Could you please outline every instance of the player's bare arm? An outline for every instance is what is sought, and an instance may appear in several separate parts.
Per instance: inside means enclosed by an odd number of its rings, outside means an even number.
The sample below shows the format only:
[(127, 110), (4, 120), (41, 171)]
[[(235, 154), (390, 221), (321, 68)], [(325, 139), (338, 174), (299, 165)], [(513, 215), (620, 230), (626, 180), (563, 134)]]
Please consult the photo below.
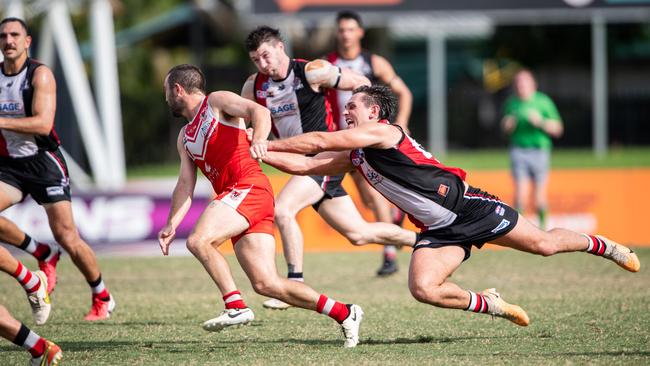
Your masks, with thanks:
[(56, 106), (56, 83), (52, 73), (46, 66), (39, 66), (34, 72), (33, 80), (34, 94), (32, 102), (32, 116), (20, 118), (0, 118), (0, 128), (3, 129), (27, 134), (42, 135), (48, 135), (52, 129), (54, 121)]
[(308, 157), (303, 155), (283, 152), (268, 152), (263, 161), (268, 164), (285, 172), (295, 175), (340, 175), (350, 171), (354, 168), (349, 158), (349, 151), (341, 151), (335, 152), (329, 151), (320, 153), (312, 157)]
[(257, 74), (255, 73), (247, 78), (242, 88), (241, 95), (242, 97), (252, 101), (255, 101), (254, 92), (254, 87), (255, 79)]
[(305, 75), (313, 90), (317, 91), (324, 88), (334, 88), (342, 90), (351, 90), (364, 85), (370, 85), (370, 81), (364, 76), (346, 68), (340, 68), (325, 60), (318, 59), (307, 63), (305, 67)]
[(253, 130), (250, 151), (252, 157), (258, 159), (262, 157), (266, 154), (267, 139), (271, 130), (271, 120), (270, 111), (266, 108), (250, 100), (228, 91), (219, 91), (210, 93), (209, 98), (210, 107), (218, 109), (221, 113), (223, 118), (230, 119), (243, 119), (251, 122)]
[(188, 155), (183, 145), (183, 136), (186, 129), (182, 128), (177, 139), (177, 148), (180, 158), (180, 168), (178, 180), (172, 195), (171, 206), (166, 225), (162, 228), (158, 234), (158, 239), (163, 255), (168, 255), (169, 246), (175, 237), (175, 230), (181, 222), (190, 208), (196, 183), (196, 166)]
[(268, 147), (268, 151), (277, 151), (290, 152), (304, 154), (317, 153), (325, 151), (342, 151), (367, 147), (385, 149), (393, 146), (398, 142), (401, 137), (401, 133), (397, 128), (382, 124), (374, 123), (368, 123), (355, 128), (333, 132), (312, 132), (299, 135), (284, 139), (270, 141)]
[(408, 132), (408, 125), (412, 109), (412, 101), (413, 99), (411, 91), (401, 78), (397, 75), (392, 66), (384, 57), (377, 55), (372, 55), (371, 61), (373, 69), (377, 78), (391, 89), (398, 99), (398, 111), (394, 122)]

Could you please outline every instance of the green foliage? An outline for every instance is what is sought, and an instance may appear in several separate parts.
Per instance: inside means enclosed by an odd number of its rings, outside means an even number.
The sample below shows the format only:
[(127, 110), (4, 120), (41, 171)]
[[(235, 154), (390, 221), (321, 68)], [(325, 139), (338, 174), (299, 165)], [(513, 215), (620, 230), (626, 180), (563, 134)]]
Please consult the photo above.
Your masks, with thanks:
[[(265, 299), (254, 294), (233, 256), (227, 256), (240, 289), (257, 316), (250, 326), (208, 334), (199, 327), (202, 321), (217, 315), (222, 309), (220, 295), (198, 262), (192, 257), (148, 258), (99, 258), (107, 285), (114, 293), (118, 306), (112, 320), (91, 324), (81, 320), (90, 303), (88, 286), (67, 256), (60, 263), (60, 282), (53, 296), (54, 307), (50, 321), (44, 326), (34, 327), (23, 289), (9, 276), (0, 276), (0, 303), (40, 334), (58, 342), (64, 350), (64, 364), (125, 365), (129, 366), (158, 364), (193, 365), (345, 364), (350, 365), (452, 365), (478, 364), (519, 365), (578, 364), (639, 365), (650, 363), (650, 313), (648, 306), (650, 272), (627, 273), (608, 261), (583, 253), (564, 254), (548, 258), (507, 250), (480, 250), (453, 275), (453, 281), (464, 288), (479, 290), (495, 286), (507, 300), (525, 307), (531, 318), (531, 325), (523, 329), (505, 320), (461, 311), (439, 309), (416, 302), (407, 290), (408, 251), (398, 253), (401, 270), (396, 276), (381, 279), (373, 276), (379, 261), (379, 252), (355, 253), (307, 254), (305, 266), (307, 282), (320, 291), (342, 301), (359, 303), (366, 313), (361, 333), (361, 344), (355, 349), (345, 351), (339, 326), (326, 316), (294, 308), (284, 311), (265, 310), (261, 305)], [(0, 345), (1, 364), (14, 365), (27, 363), (28, 353), (4, 340)], [(642, 264), (650, 261), (650, 249), (637, 249)], [(36, 263), (25, 257), (24, 263), (34, 269)]]

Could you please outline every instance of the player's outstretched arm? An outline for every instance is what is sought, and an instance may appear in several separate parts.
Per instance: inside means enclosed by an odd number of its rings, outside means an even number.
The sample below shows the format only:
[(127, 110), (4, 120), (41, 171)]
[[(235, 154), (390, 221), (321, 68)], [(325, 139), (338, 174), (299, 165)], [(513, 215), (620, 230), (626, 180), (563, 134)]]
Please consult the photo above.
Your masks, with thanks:
[(397, 141), (401, 136), (396, 128), (386, 125), (374, 123), (370, 123), (355, 128), (333, 132), (311, 132), (284, 139), (269, 141), (268, 151), (279, 151), (306, 154), (317, 153), (325, 151), (343, 151), (366, 147), (381, 148), (387, 148), (395, 144), (390, 141)]
[(283, 152), (268, 152), (263, 161), (272, 166), (285, 172), (295, 175), (340, 175), (350, 171), (354, 168), (350, 160), (348, 151), (340, 152), (323, 152), (312, 157), (308, 157), (303, 155)]
[(35, 69), (32, 84), (34, 88), (34, 94), (32, 102), (32, 116), (20, 118), (0, 118), (0, 128), (17, 132), (36, 135), (48, 135), (52, 129), (54, 121), (56, 106), (56, 83), (52, 72), (46, 66), (40, 66)]
[(311, 86), (315, 90), (326, 88), (334, 88), (342, 90), (351, 90), (364, 85), (371, 85), (369, 79), (362, 75), (346, 68), (341, 68), (332, 64), (325, 60), (318, 59), (310, 62), (305, 67), (305, 75)]
[(184, 127), (180, 132), (177, 141), (177, 149), (181, 160), (178, 180), (172, 195), (171, 206), (166, 225), (159, 231), (158, 236), (159, 243), (163, 255), (168, 255), (169, 246), (175, 237), (175, 230), (181, 222), (190, 208), (196, 181), (196, 166), (186, 152), (183, 143)]
[(401, 78), (397, 75), (391, 64), (383, 57), (378, 55), (373, 55), (371, 60), (376, 77), (383, 83), (389, 86), (398, 99), (398, 110), (397, 115), (395, 118), (395, 124), (399, 125), (408, 133), (408, 125), (412, 108), (412, 99), (413, 99), (411, 91)]

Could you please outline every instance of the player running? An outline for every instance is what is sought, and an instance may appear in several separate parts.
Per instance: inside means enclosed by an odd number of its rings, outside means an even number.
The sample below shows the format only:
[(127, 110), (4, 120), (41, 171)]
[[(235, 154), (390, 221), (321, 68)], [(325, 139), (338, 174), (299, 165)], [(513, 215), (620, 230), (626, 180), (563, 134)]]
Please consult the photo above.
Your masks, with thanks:
[[(280, 140), (269, 142), (265, 162), (292, 174), (339, 174), (356, 168), (374, 188), (406, 213), (411, 221), (421, 230), (412, 256), (409, 273), (409, 290), (418, 301), (444, 308), (459, 309), (502, 317), (522, 326), (529, 325), (529, 317), (521, 307), (505, 302), (494, 288), (479, 292), (463, 289), (448, 280), (451, 275), (470, 254), (472, 246), (481, 247), (485, 242), (545, 256), (566, 252), (583, 251), (612, 260), (627, 271), (636, 272), (640, 269), (640, 263), (636, 255), (628, 248), (604, 237), (577, 233), (561, 228), (542, 231), (496, 197), (465, 182), (466, 173), (461, 169), (444, 166), (398, 126), (387, 121), (396, 107), (396, 101), (389, 89), (382, 86), (365, 86), (355, 90), (353, 95), (346, 105), (345, 117), (350, 129), (330, 133), (315, 132)], [(299, 155), (320, 153), (312, 157)]]
[[(0, 49), (5, 59), (0, 66), (0, 212), (20, 202), (29, 195), (45, 209), (54, 238), (68, 253), (91, 287), (92, 305), (85, 319), (90, 321), (108, 319), (115, 306), (115, 302), (104, 283), (93, 251), (80, 237), (73, 218), (68, 172), (65, 160), (59, 148), (60, 142), (53, 127), (56, 107), (56, 83), (51, 69), (27, 56), (31, 41), (25, 21), (17, 18), (5, 18), (0, 23)], [(56, 265), (60, 256), (59, 246), (36, 242), (8, 219), (0, 218), (0, 241), (19, 247), (31, 254), (39, 261), (39, 267), (48, 278), (47, 291), (52, 293), (56, 284)]]
[[(345, 337), (344, 347), (355, 347), (358, 342), (359, 327), (364, 313), (359, 305), (345, 304), (319, 294), (302, 282), (290, 281), (279, 276), (275, 264), (275, 242), (273, 234), (274, 202), (272, 187), (256, 161), (250, 155), (264, 156), (271, 123), (269, 110), (231, 92), (219, 91), (206, 94), (204, 74), (193, 65), (179, 65), (170, 70), (164, 82), (166, 100), (174, 116), (183, 117), (189, 122), (180, 130), (177, 142), (177, 149), (181, 160), (179, 177), (172, 196), (172, 203), (167, 223), (158, 236), (162, 253), (167, 256), (169, 247), (175, 236), (175, 231), (190, 207), (195, 186), (197, 167), (209, 179), (216, 193), (216, 198), (208, 206), (198, 220), (187, 241), (187, 248), (202, 264), (223, 295), (225, 309), (221, 315), (204, 323), (203, 328), (210, 331), (217, 331), (229, 326), (245, 324), (254, 319), (253, 312), (247, 307), (235, 285), (228, 265), (217, 246), (231, 238), (237, 259), (257, 293), (275, 298), (292, 305), (326, 314), (340, 323)], [(245, 120), (251, 122), (253, 127), (252, 144), (247, 140)]]
[[(398, 108), (394, 123), (400, 126), (408, 133), (408, 126), (412, 105), (412, 95), (408, 87), (396, 73), (390, 63), (383, 57), (365, 50), (361, 47), (361, 42), (365, 34), (361, 18), (357, 13), (349, 11), (342, 11), (337, 14), (337, 37), (336, 50), (327, 55), (326, 59), (335, 66), (350, 69), (367, 77), (374, 84), (379, 83), (387, 86), (394, 92), (398, 99)], [(397, 224), (401, 226), (404, 218), (404, 214), (391, 205), (382, 195), (371, 187), (361, 175), (352, 170), (350, 174), (359, 192), (364, 204), (372, 210), (377, 221)], [(352, 91), (336, 89), (328, 89), (328, 99), (332, 105), (338, 131), (348, 128), (343, 113), (345, 104), (352, 95)], [(385, 276), (396, 273), (398, 269), (396, 258), (396, 246), (386, 245), (383, 249), (383, 262), (376, 275)]]
[[(270, 110), (273, 123), (272, 132), (277, 137), (284, 138), (312, 131), (332, 131), (334, 122), (330, 107), (324, 95), (328, 88), (351, 90), (357, 86), (370, 84), (367, 78), (348, 69), (336, 67), (324, 60), (308, 61), (290, 58), (286, 53), (279, 31), (263, 25), (250, 33), (246, 40), (246, 48), (258, 72), (250, 76), (243, 87), (242, 96), (257, 102)], [(275, 220), (282, 238), (289, 279), (303, 282), (303, 236), (296, 219), (297, 212), (311, 205), (326, 222), (355, 245), (374, 243), (412, 246), (415, 241), (414, 233), (392, 224), (382, 223), (369, 223), (364, 220), (341, 185), (344, 174), (331, 175), (295, 176), (290, 179), (277, 196), (275, 211)], [(265, 308), (285, 309), (290, 305), (271, 299), (264, 303)]]

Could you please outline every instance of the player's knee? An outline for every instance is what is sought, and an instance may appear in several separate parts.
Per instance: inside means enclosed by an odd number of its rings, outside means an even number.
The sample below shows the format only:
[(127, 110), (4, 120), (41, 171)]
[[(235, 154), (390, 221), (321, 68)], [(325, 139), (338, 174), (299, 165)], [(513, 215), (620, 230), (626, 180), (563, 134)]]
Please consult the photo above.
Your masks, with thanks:
[(66, 225), (56, 225), (52, 229), (53, 236), (56, 242), (60, 244), (68, 251), (75, 251), (74, 244), (78, 241), (79, 235), (75, 227)]
[(409, 282), (409, 289), (411, 294), (417, 301), (429, 304), (436, 305), (436, 300), (438, 299), (437, 292), (437, 286), (431, 284), (427, 281), (419, 280), (413, 280)]
[(255, 292), (260, 295), (270, 297), (274, 297), (278, 294), (280, 286), (277, 279), (273, 278), (262, 278), (251, 281), (251, 284)]
[(295, 219), (295, 214), (290, 210), (285, 208), (284, 206), (279, 205), (275, 207), (275, 221), (277, 225), (281, 227), (286, 225), (288, 222)]
[(201, 235), (195, 234), (191, 234), (188, 238), (186, 244), (187, 249), (193, 254), (196, 256), (198, 254), (209, 244), (209, 241), (205, 240)]

